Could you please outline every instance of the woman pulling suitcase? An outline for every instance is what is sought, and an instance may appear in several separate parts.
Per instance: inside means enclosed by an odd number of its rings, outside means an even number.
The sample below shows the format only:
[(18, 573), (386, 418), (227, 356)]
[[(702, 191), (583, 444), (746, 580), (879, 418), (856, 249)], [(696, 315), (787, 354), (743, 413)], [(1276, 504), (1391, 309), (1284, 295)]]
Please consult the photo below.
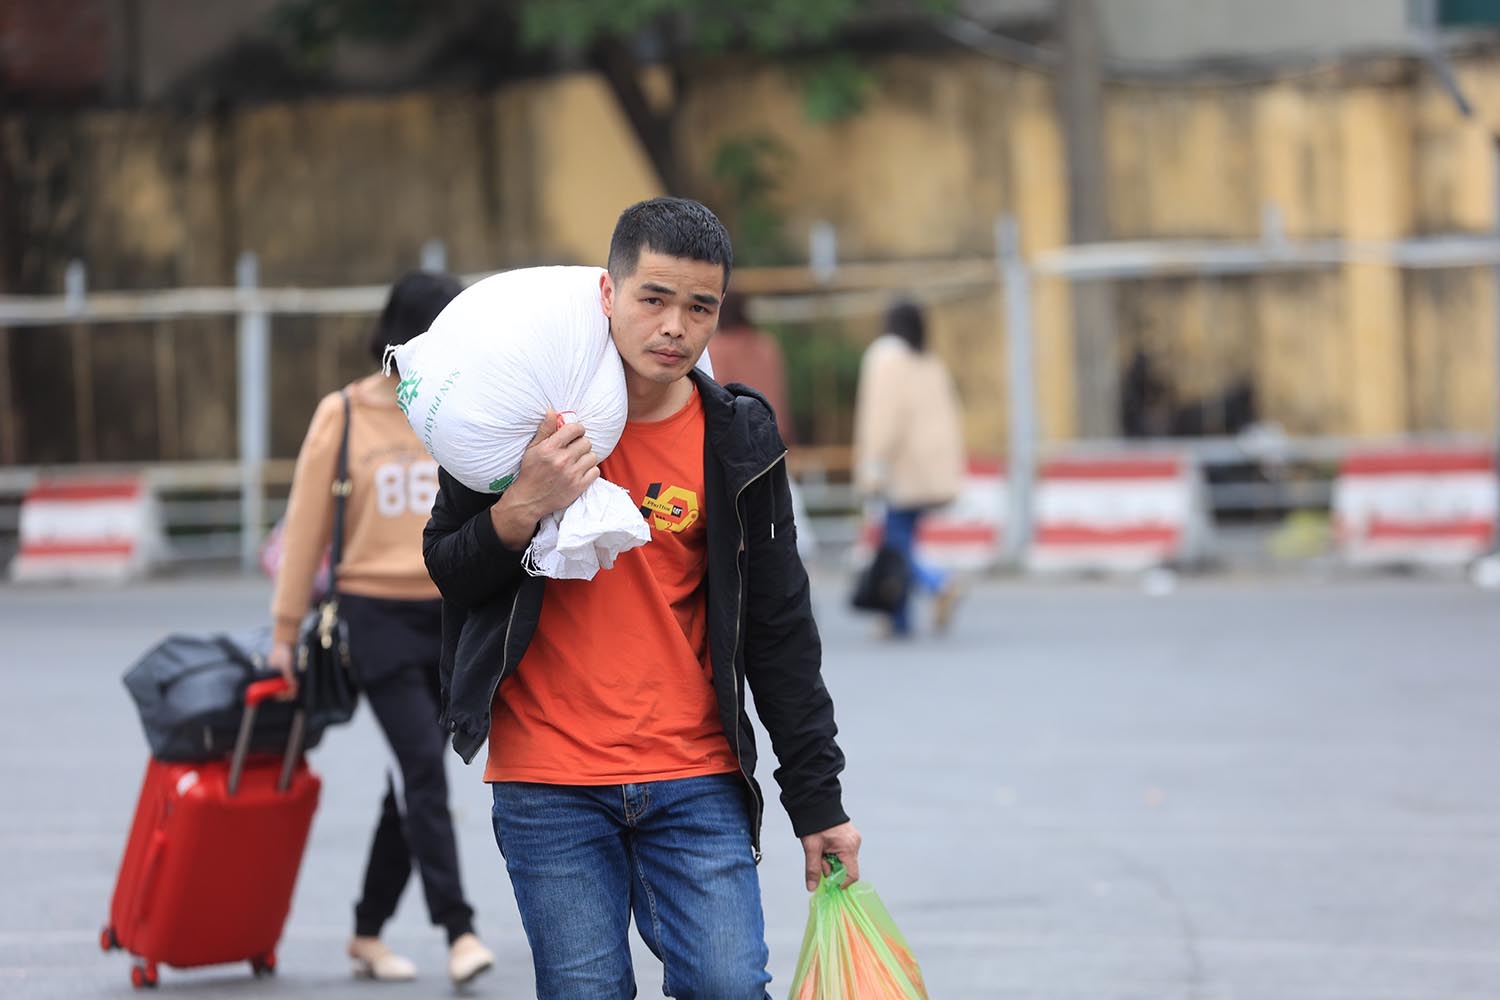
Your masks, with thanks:
[[(370, 851), (362, 895), (354, 911), (354, 934), (347, 949), (358, 976), (385, 981), (413, 979), (417, 971), (410, 960), (391, 951), (379, 938), (415, 865), (421, 877), (432, 923), (445, 928), (450, 946), (448, 972), (455, 984), (467, 982), (493, 965), (493, 955), (473, 933), (472, 911), (462, 891), (444, 767), (447, 737), (439, 725), (438, 662), (441, 638), (440, 599), (423, 563), (421, 538), (437, 488), (437, 469), (397, 406), (397, 378), (377, 372), (325, 397), (316, 410), (298, 456), (283, 531), (283, 549), (272, 603), (274, 643), (269, 663), (294, 682), (295, 644), (313, 592), (315, 575), (333, 530), (334, 482), (347, 419), (348, 487), (341, 562), (334, 576), (341, 614), (348, 627), (351, 658), (361, 688), (400, 765), (400, 790), (390, 780)], [(396, 283), (370, 339), (370, 354), (378, 365), (387, 344), (400, 344), (422, 333), (462, 286), (450, 276), (415, 271)]]

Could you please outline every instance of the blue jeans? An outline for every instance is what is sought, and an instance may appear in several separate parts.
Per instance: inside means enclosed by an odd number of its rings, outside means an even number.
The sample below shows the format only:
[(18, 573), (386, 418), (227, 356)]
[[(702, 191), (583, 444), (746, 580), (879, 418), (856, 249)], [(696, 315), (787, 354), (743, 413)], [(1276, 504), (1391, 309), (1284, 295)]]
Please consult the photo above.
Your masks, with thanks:
[[(920, 564), (915, 557), (915, 545), (918, 526), (924, 511), (920, 509), (887, 509), (884, 534), (885, 541), (902, 552), (910, 569), (912, 584), (933, 593), (941, 591), (948, 579), (944, 573)], [(908, 635), (911, 630), (908, 601), (890, 615), (892, 631), (897, 635)]]
[(622, 785), (560, 786), (524, 783), (494, 783), (493, 819), (497, 842), (504, 857), (533, 956), (538, 1000), (623, 1000), (637, 995), (627, 934), (632, 914), (643, 940), (664, 965), (663, 994), (682, 1000), (768, 1000), (767, 950), (758, 878), (751, 849), (750, 821), (743, 779), (732, 774)]

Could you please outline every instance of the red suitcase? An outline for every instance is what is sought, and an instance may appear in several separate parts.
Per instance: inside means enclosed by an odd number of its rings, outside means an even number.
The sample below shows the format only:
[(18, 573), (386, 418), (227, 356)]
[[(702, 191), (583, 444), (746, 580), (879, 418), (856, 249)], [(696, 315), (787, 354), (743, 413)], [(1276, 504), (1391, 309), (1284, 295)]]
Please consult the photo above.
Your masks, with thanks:
[(245, 758), (258, 705), (286, 689), (286, 681), (275, 679), (252, 684), (246, 691), (246, 708), (233, 755), (228, 762), (182, 763), (150, 761), (117, 880), (108, 923), (100, 935), (105, 951), (120, 947), (141, 958), (130, 973), (135, 987), (156, 986), (158, 963), (189, 967), (249, 960), (256, 975), (270, 974), (275, 968), (275, 950), (284, 926), (321, 785), (301, 757), (304, 716), (296, 715), (284, 758)]

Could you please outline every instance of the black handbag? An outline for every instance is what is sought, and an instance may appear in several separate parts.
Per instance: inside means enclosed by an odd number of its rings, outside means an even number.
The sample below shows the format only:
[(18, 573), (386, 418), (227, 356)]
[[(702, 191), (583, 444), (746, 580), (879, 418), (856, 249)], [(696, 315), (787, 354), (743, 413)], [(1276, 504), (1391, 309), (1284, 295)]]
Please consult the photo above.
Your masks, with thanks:
[(339, 453), (336, 476), (331, 486), (335, 501), (330, 557), (330, 586), (328, 596), (308, 612), (301, 626), (297, 651), (299, 700), (307, 715), (308, 727), (320, 729), (325, 726), (346, 723), (353, 717), (358, 701), (359, 690), (350, 654), (348, 623), (339, 614), (338, 575), (342, 556), (347, 498), (351, 489), (348, 468), (349, 425), (352, 407), (346, 389), (342, 394), (345, 422)]
[(854, 608), (873, 612), (894, 613), (906, 603), (911, 576), (911, 571), (906, 558), (901, 550), (889, 544), (882, 544), (869, 565), (858, 577), (851, 601)]

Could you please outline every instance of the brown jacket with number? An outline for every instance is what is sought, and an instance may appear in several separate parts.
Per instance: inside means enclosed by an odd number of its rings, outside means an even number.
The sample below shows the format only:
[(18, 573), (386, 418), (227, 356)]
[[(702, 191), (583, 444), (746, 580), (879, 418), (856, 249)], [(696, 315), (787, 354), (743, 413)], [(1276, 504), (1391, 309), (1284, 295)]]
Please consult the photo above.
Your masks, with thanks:
[[(440, 598), (423, 561), (422, 536), (437, 491), (437, 468), (395, 402), (395, 379), (376, 374), (348, 385), (350, 397), (349, 476), (352, 487), (347, 500), (343, 555), (336, 582), (340, 592), (370, 597), (404, 600), (431, 600)], [(274, 640), (293, 642), (309, 604), (315, 572), (331, 537), (334, 507), (333, 484), (345, 419), (341, 393), (334, 392), (320, 400), (298, 455), (284, 526), (283, 553), (273, 596)]]

